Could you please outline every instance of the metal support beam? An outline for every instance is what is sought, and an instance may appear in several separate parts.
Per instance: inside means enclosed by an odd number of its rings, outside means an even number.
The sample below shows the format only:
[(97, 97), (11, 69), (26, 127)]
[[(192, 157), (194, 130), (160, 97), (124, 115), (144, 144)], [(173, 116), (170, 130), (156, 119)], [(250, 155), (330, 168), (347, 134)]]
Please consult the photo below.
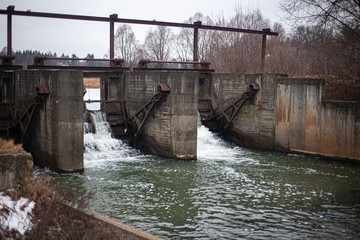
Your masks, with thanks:
[(198, 49), (198, 30), (200, 29), (197, 27), (203, 23), (200, 21), (196, 21), (198, 22), (194, 22), (194, 24), (196, 27), (194, 29), (194, 36), (193, 43), (194, 41), (193, 52), (193, 61), (197, 62), (199, 60)]
[[(60, 14), (52, 13), (37, 12), (27, 11), (13, 11), (11, 15), (39, 17), (50, 18), (66, 19), (77, 20), (96, 21), (103, 22), (109, 22), (113, 21), (117, 23), (139, 24), (148, 25), (167, 26), (171, 27), (190, 28), (196, 28), (203, 29), (220, 31), (237, 32), (253, 34), (259, 34), (261, 35), (265, 32), (261, 30), (255, 30), (236, 28), (225, 27), (205, 25), (197, 25), (185, 23), (179, 23), (148, 20), (127, 19), (121, 18), (114, 18), (114, 19), (106, 17), (87, 16), (81, 15)], [(278, 32), (272, 32), (268, 31), (270, 32), (266, 32), (267, 35), (278, 36)], [(0, 14), (8, 14), (7, 10), (0, 10)]]
[[(8, 11), (7, 18), (7, 51), (7, 55), (10, 56), (12, 55), (12, 12), (14, 12), (14, 6), (8, 6), (7, 11)], [(13, 60), (9, 60), (11, 61)], [(11, 62), (10, 63), (11, 66)]]
[(263, 36), (262, 43), (261, 68), (262, 73), (265, 69), (266, 41), (267, 35), (274, 36), (278, 36), (278, 32), (271, 32), (270, 29), (256, 30), (215, 26), (206, 25), (202, 25), (200, 21), (193, 24), (181, 23), (168, 22), (131, 19), (118, 18), (117, 14), (110, 15), (110, 18), (104, 17), (89, 16), (79, 15), (61, 14), (51, 13), (37, 12), (27, 11), (15, 11), (13, 6), (9, 6), (6, 10), (0, 9), (0, 14), (4, 14), (8, 15), (8, 55), (12, 55), (11, 36), (12, 38), (11, 29), (11, 19), (12, 15), (51, 18), (65, 19), (90, 21), (109, 22), (110, 24), (110, 59), (114, 59), (114, 22), (122, 23), (135, 24), (152, 25), (173, 27), (188, 28), (194, 28), (194, 39), (193, 60), (197, 62), (199, 57), (198, 52), (198, 30), (202, 29), (220, 31), (236, 32), (241, 33), (255, 34), (259, 34)]
[(267, 33), (271, 31), (270, 30), (268, 27), (267, 29), (263, 29), (262, 42), (262, 48), (261, 59), (261, 63), (260, 72), (264, 73), (265, 69), (265, 65), (266, 49), (266, 41)]
[(115, 58), (114, 47), (114, 38), (115, 34), (114, 29), (114, 19), (117, 19), (118, 17), (118, 15), (117, 14), (113, 14), (111, 15), (110, 16), (110, 20), (111, 18), (110, 25), (110, 59), (114, 59)]

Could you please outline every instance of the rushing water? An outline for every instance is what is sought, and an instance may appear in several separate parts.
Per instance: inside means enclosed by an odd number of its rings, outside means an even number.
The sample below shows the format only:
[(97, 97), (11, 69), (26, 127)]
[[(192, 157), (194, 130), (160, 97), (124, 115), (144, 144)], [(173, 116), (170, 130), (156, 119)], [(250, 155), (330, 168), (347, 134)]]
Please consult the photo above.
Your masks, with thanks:
[(58, 183), (69, 186), (73, 184), (80, 190), (93, 190), (97, 192), (91, 206), (92, 210), (137, 228), (167, 239), (239, 239), (243, 238), (264, 239), (290, 239), (319, 238), (323, 239), (350, 238), (355, 239), (360, 237), (360, 165), (327, 160), (301, 155), (278, 153), (242, 148), (224, 141), (202, 126), (198, 126), (198, 159), (194, 161), (182, 161), (143, 154), (119, 140), (113, 139), (103, 115), (96, 114), (96, 134), (88, 133), (84, 136), (85, 147), (84, 158), (85, 172), (81, 174), (52, 174)]

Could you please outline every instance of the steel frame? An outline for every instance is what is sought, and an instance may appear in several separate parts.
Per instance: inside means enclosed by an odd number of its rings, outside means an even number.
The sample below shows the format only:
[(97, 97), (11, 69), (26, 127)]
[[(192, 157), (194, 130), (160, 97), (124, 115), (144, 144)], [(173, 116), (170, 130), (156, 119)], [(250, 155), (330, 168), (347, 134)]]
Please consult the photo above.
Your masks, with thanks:
[(108, 17), (104, 17), (80, 15), (64, 14), (43, 12), (21, 11), (15, 10), (15, 6), (9, 5), (6, 10), (0, 8), (0, 14), (7, 15), (7, 55), (12, 56), (12, 16), (23, 16), (34, 17), (51, 18), (75, 20), (106, 22), (110, 23), (110, 59), (114, 59), (114, 23), (122, 23), (135, 24), (150, 25), (174, 27), (186, 28), (190, 28), (194, 29), (194, 39), (193, 60), (198, 61), (198, 29), (221, 31), (235, 32), (239, 33), (256, 34), (262, 35), (262, 43), (261, 66), (261, 71), (264, 71), (266, 48), (266, 36), (278, 36), (278, 32), (271, 32), (270, 29), (255, 30), (247, 29), (224, 27), (217, 26), (203, 25), (201, 21), (195, 22), (193, 24), (158, 21), (119, 18), (117, 14), (113, 14)]

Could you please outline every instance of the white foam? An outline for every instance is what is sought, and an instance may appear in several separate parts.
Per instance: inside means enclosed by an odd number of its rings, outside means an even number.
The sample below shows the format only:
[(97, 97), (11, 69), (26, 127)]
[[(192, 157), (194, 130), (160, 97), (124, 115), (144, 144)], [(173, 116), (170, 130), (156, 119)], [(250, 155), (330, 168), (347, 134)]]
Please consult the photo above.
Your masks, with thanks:
[(84, 133), (84, 160), (86, 167), (93, 167), (97, 165), (100, 166), (110, 161), (125, 160), (134, 159), (139, 153), (136, 149), (132, 148), (122, 141), (118, 139), (113, 138), (110, 125), (106, 120), (105, 114), (100, 111), (95, 112), (91, 112), (91, 116), (95, 126), (95, 133)]

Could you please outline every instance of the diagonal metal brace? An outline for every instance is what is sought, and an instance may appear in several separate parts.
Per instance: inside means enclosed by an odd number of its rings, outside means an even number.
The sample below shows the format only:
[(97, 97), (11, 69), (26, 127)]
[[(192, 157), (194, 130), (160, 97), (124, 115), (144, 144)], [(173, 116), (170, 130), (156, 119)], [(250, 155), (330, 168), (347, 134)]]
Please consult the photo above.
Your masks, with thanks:
[(23, 144), (26, 140), (29, 132), (29, 127), (31, 123), (33, 115), (37, 107), (43, 103), (43, 101), (42, 96), (47, 95), (49, 94), (49, 90), (47, 85), (43, 84), (36, 87), (37, 94), (38, 95), (33, 98), (31, 103), (27, 108), (24, 113), (20, 116), (18, 120), (15, 122), (14, 127), (18, 127), (20, 131), (20, 140)]
[(226, 123), (222, 130), (224, 130), (228, 129), (231, 125), (234, 119), (246, 101), (256, 94), (259, 89), (259, 85), (256, 83), (251, 83), (249, 86), (249, 90), (243, 94), (240, 98), (226, 108), (225, 110), (215, 117), (215, 120), (218, 121), (223, 118), (223, 120), (224, 118)]
[(148, 103), (147, 103), (131, 117), (126, 120), (127, 124), (127, 126), (130, 126), (130, 133), (135, 141), (137, 140), (137, 139), (140, 135), (143, 129), (143, 127), (150, 114), (154, 108), (156, 104), (160, 102), (164, 99), (163, 97), (169, 94), (170, 90), (167, 84), (163, 83), (160, 83), (157, 88), (157, 92), (151, 99)]

